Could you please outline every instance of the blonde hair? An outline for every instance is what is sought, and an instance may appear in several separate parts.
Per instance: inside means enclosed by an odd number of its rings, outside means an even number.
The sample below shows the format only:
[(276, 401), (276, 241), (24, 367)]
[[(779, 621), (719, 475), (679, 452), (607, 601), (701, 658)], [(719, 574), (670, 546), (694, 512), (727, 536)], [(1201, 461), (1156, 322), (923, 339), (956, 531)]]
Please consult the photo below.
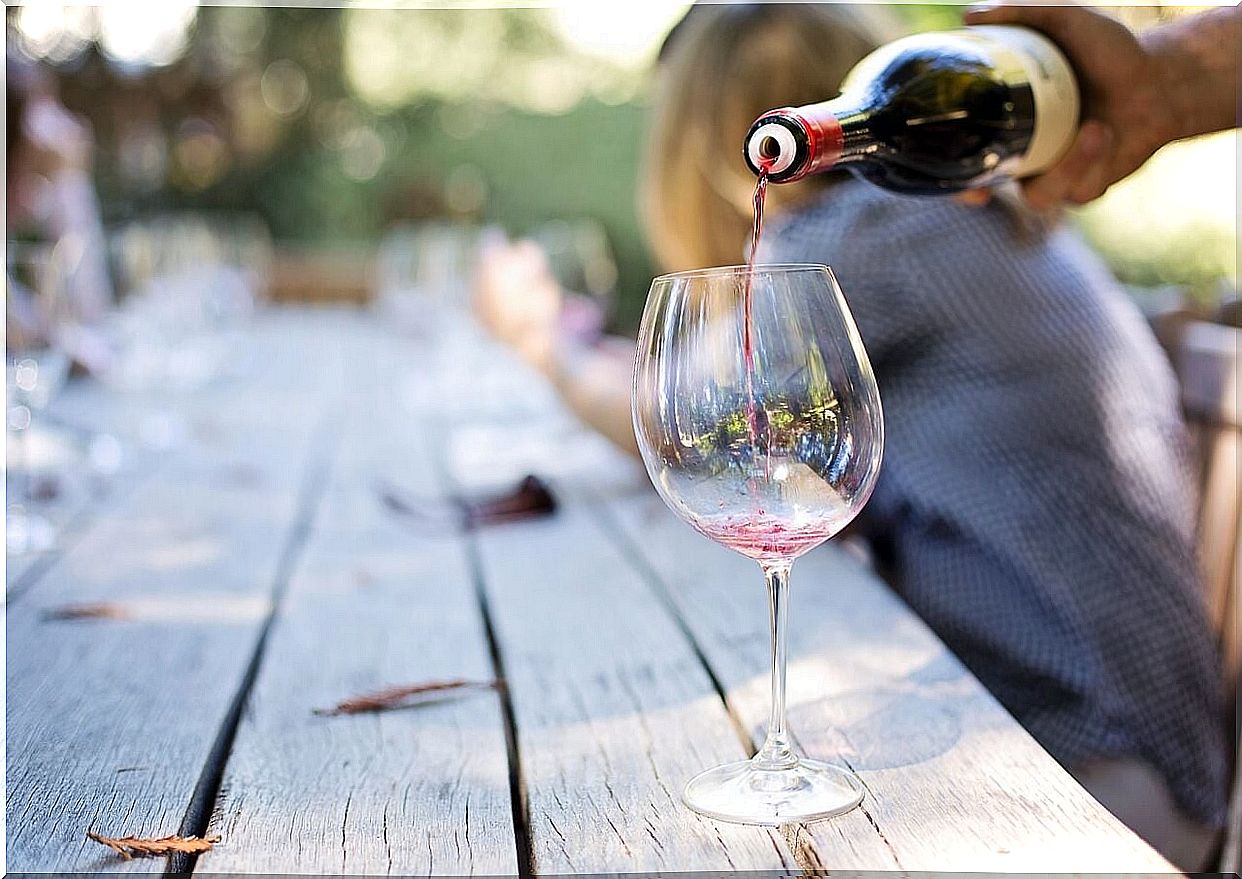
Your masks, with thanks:
[[(742, 141), (752, 121), (767, 109), (822, 101), (835, 96), (845, 75), (862, 57), (900, 32), (873, 7), (826, 4), (763, 4), (694, 6), (665, 42), (652, 121), (647, 134), (639, 205), (652, 251), (663, 270), (670, 271), (741, 262), (752, 215), (751, 199), (756, 180), (742, 159)], [(776, 213), (830, 184), (831, 174), (770, 188), (768, 196), (769, 211)]]

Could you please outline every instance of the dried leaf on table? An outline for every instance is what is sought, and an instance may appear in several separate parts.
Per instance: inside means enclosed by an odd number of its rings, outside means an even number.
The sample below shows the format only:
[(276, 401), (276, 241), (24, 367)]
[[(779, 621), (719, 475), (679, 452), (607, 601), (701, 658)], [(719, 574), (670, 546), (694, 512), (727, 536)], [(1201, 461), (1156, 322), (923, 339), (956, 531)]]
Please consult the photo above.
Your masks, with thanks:
[(313, 713), (322, 716), (332, 716), (385, 711), (403, 708), (416, 703), (415, 697), (427, 697), (457, 691), (476, 689), (490, 689), (498, 687), (497, 681), (473, 681), (461, 679), (439, 681), (431, 681), (413, 685), (395, 686), (346, 700), (331, 708), (323, 709), (314, 709)]
[(219, 841), (219, 836), (205, 837), (184, 837), (173, 835), (160, 838), (143, 838), (130, 836), (115, 838), (87, 831), (88, 838), (110, 848), (127, 861), (135, 857), (160, 856), (174, 853), (197, 854), (210, 850), (215, 843)]
[(95, 603), (71, 604), (47, 610), (42, 617), (46, 620), (112, 619), (117, 620), (130, 618), (130, 613), (126, 608), (116, 603)]

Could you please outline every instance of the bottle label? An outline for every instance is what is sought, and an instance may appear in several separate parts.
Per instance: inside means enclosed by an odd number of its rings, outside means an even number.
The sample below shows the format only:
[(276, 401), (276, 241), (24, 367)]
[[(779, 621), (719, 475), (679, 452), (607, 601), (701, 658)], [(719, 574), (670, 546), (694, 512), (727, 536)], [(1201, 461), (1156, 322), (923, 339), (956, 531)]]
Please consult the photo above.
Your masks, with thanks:
[[(1068, 62), (1055, 44), (1039, 32), (1023, 27), (998, 25), (972, 27), (958, 33), (969, 36), (981, 37), (996, 47), (996, 54), (1005, 56), (1005, 63), (1019, 66), (1032, 91), (1035, 117), (1034, 131), (1026, 150), (999, 169), (1005, 175), (1017, 178), (1038, 174), (1048, 169), (1068, 150), (1078, 129), (1080, 108), (1080, 97), (1075, 76)], [(998, 69), (1006, 66), (997, 57)]]

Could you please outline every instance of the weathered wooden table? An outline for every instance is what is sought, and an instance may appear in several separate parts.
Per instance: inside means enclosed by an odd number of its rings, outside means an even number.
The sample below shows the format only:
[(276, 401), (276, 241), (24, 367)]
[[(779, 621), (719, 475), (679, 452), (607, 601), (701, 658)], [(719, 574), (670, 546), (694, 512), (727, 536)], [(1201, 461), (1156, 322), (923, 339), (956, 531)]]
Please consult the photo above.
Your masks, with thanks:
[[(491, 347), (458, 343), (432, 351), (358, 312), (273, 310), (249, 331), (254, 361), (247, 375), (186, 399), (187, 438), (175, 449), (136, 460), (102, 493), (61, 512), (65, 539), (49, 556), (10, 564), (7, 627), (7, 864), (9, 871), (161, 870), (161, 860), (124, 861), (84, 836), (88, 829), (111, 835), (219, 834), (214, 851), (170, 866), (212, 873), (526, 874), (716, 870), (1171, 871), (1171, 867), (1099, 806), (1011, 719), (918, 619), (864, 566), (833, 546), (812, 553), (795, 567), (789, 681), (792, 728), (806, 753), (853, 767), (867, 785), (862, 807), (831, 821), (769, 829), (719, 824), (685, 810), (678, 794), (691, 773), (750, 752), (766, 717), (768, 648), (765, 597), (757, 567), (691, 532), (651, 493), (640, 468), (576, 426), (532, 375)], [(553, 483), (561, 506), (555, 516), (466, 533), (430, 526), (381, 503), (379, 485), (396, 485), (412, 499), (507, 485), (528, 471)], [(507, 687), (388, 713), (326, 717), (312, 711), (383, 686), (437, 679), (501, 677)], [(56, 408), (64, 419), (117, 430), (133, 419), (133, 405), (86, 384), (67, 391)], [(118, 618), (57, 619), (59, 610), (102, 602), (121, 612)]]

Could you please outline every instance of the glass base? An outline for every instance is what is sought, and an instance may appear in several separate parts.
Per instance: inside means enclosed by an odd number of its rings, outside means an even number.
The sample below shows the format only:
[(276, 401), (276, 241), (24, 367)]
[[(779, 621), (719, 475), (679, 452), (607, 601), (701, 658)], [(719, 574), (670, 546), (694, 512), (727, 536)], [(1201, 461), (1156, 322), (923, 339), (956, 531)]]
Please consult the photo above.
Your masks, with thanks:
[(758, 825), (775, 825), (828, 818), (850, 811), (862, 801), (863, 785), (851, 771), (819, 761), (800, 759), (792, 768), (775, 770), (757, 768), (751, 760), (726, 764), (703, 772), (691, 779), (683, 793), (683, 802), (693, 810), (712, 818), (729, 822)]

